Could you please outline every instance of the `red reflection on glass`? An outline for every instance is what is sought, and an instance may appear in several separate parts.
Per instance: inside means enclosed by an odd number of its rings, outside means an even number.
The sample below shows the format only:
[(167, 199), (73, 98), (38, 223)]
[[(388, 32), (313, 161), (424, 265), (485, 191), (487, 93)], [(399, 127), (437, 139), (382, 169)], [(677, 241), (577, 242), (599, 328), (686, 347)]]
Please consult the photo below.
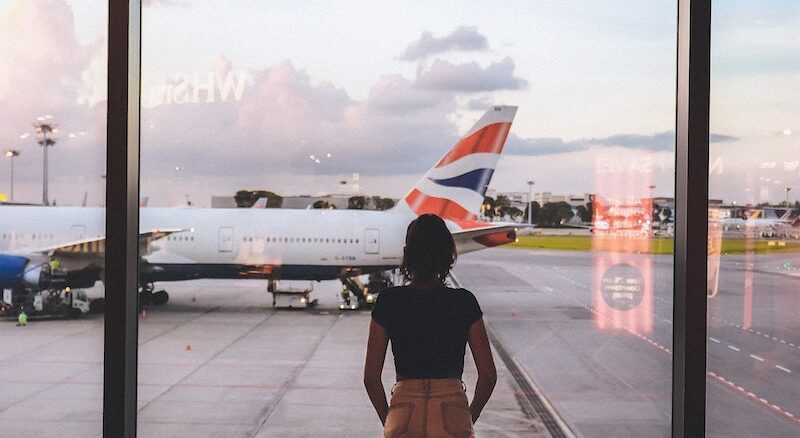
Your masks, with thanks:
[[(653, 325), (653, 293), (651, 243), (653, 210), (652, 193), (652, 164), (646, 160), (620, 164), (599, 160), (597, 168), (597, 193), (593, 200), (593, 236), (592, 240), (593, 254), (593, 303), (596, 310), (596, 323), (600, 329), (623, 329), (645, 335), (652, 333)], [(644, 196), (649, 189), (651, 197)]]
[(723, 227), (721, 217), (722, 216), (719, 208), (709, 208), (708, 213), (707, 273), (707, 296), (711, 298), (715, 297), (719, 290), (719, 281), (720, 263)]
[(755, 234), (755, 227), (748, 225), (745, 230), (745, 271), (744, 292), (743, 315), (742, 325), (744, 329), (750, 329), (752, 325), (753, 301), (753, 280), (754, 258), (754, 250), (755, 246), (754, 242)]

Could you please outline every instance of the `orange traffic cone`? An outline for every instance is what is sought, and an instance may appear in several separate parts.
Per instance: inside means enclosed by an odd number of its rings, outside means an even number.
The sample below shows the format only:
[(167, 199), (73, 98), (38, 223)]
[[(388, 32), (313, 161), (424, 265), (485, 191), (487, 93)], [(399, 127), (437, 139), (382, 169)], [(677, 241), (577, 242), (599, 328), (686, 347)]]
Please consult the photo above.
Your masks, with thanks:
[(187, 351), (191, 351), (192, 349), (191, 344), (186, 344), (185, 349)]

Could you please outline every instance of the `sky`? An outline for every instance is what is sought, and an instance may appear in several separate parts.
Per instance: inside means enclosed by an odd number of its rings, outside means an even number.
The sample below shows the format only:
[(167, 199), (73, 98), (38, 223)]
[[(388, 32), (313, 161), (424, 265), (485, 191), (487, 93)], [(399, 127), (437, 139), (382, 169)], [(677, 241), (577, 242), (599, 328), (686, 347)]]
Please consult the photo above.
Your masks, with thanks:
[[(520, 107), (491, 186), (496, 192), (525, 192), (531, 179), (535, 190), (561, 194), (606, 193), (629, 197), (646, 196), (651, 184), (657, 197), (673, 195), (676, 5), (654, 0), (504, 2), (502, 7), (484, 2), (426, 1), (388, 2), (347, 1), (327, 2), (268, 1), (146, 0), (143, 15), (142, 78), (143, 83), (141, 193), (153, 205), (166, 206), (190, 200), (196, 205), (208, 205), (211, 195), (230, 195), (239, 189), (268, 189), (283, 195), (353, 193), (399, 197), (494, 103)], [(39, 116), (52, 115), (59, 127), (58, 142), (51, 152), (50, 192), (60, 205), (103, 202), (105, 132), (106, 2), (99, 0), (0, 0), (0, 147), (21, 150), (15, 161), (15, 200), (36, 202), (41, 200), (42, 154), (30, 126)], [(732, 1), (714, 3), (711, 118), (711, 197), (742, 203), (783, 201), (786, 187), (800, 186), (800, 5), (791, 1)], [(8, 193), (10, 160), (0, 163), (0, 193)]]

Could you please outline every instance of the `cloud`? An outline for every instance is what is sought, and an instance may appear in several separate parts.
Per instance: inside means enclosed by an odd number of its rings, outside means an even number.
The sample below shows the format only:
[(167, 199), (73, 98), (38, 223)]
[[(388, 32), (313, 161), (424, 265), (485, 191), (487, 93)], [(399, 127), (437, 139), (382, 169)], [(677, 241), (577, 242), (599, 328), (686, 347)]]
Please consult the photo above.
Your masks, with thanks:
[(427, 31), (423, 32), (420, 39), (409, 45), (400, 56), (400, 60), (413, 61), (423, 59), (430, 55), (443, 53), (455, 50), (466, 51), (476, 51), (488, 49), (488, 41), (486, 37), (478, 32), (477, 26), (460, 26), (448, 35), (438, 38), (433, 36), (431, 32)]
[(398, 75), (385, 75), (380, 77), (370, 91), (367, 103), (370, 108), (380, 111), (399, 113), (433, 108), (445, 104), (452, 104), (452, 97), (441, 92), (421, 89), (415, 86), (413, 82)]
[[(23, 154), (16, 159), (15, 194), (17, 200), (38, 201), (41, 188), (41, 148), (37, 145), (32, 126), (38, 116), (50, 114), (59, 128), (57, 143), (50, 152), (50, 194), (61, 201), (71, 196), (78, 202), (84, 191), (93, 186), (97, 193), (102, 185), (101, 175), (105, 172), (105, 107), (106, 71), (105, 38), (85, 45), (78, 42), (71, 9), (64, 0), (18, 0), (0, 5), (0, 144), (20, 150)], [(79, 176), (69, 169), (79, 169)], [(27, 138), (20, 138), (21, 134), (28, 134)]]
[(711, 133), (710, 136), (710, 142), (713, 143), (722, 143), (733, 142), (739, 140), (739, 138), (737, 137), (720, 134)]
[(188, 7), (188, 3), (184, 1), (178, 0), (144, 0), (144, 6), (163, 7), (175, 6), (184, 7)]
[(471, 110), (477, 111), (481, 111), (485, 110), (494, 104), (492, 99), (488, 96), (481, 97), (475, 98), (468, 100), (466, 104), (466, 109)]
[(429, 67), (420, 67), (417, 76), (417, 86), (423, 89), (452, 91), (457, 92), (477, 92), (503, 90), (518, 90), (526, 87), (527, 80), (514, 76), (515, 64), (511, 58), (507, 57), (501, 61), (491, 63), (484, 69), (476, 62), (472, 62), (460, 64), (454, 64), (437, 58)]
[[(526, 155), (530, 156), (545, 155), (574, 152), (586, 150), (592, 147), (619, 147), (637, 150), (662, 151), (672, 151), (675, 147), (675, 136), (674, 131), (666, 131), (649, 135), (637, 134), (618, 134), (606, 137), (582, 139), (567, 141), (557, 137), (541, 138), (521, 138), (512, 133), (508, 137), (505, 148), (505, 153), (513, 155)], [(710, 133), (710, 143), (733, 142), (739, 138), (721, 134)]]
[(417, 89), (412, 82), (397, 75), (387, 75), (378, 79), (365, 100), (352, 100), (345, 91), (328, 82), (312, 83), (307, 73), (289, 61), (284, 61), (274, 67), (251, 72), (254, 84), (244, 92), (241, 100), (208, 104), (204, 102), (155, 106), (142, 110), (142, 160), (143, 178), (168, 175), (176, 165), (184, 167), (187, 172), (214, 177), (249, 177), (254, 181), (286, 175), (337, 175), (358, 172), (365, 175), (390, 175), (411, 172), (422, 172), (456, 141), (456, 129), (447, 117), (456, 107), (454, 95)]
[(511, 155), (547, 155), (572, 152), (588, 149), (589, 145), (583, 142), (575, 141), (566, 142), (562, 139), (557, 137), (533, 138), (522, 138), (511, 132), (508, 137), (504, 149), (504, 153)]

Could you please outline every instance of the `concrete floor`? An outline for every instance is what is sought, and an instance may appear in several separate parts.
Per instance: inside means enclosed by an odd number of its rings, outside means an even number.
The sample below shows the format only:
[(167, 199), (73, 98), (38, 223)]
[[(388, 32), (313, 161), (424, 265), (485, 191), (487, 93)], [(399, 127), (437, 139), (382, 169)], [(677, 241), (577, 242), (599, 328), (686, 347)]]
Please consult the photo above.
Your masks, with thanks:
[[(202, 281), (168, 284), (172, 299), (167, 306), (149, 308), (140, 325), (139, 436), (148, 437), (380, 436), (381, 428), (360, 382), (370, 313), (338, 311), (336, 297), (340, 287), (335, 281), (315, 284), (319, 307), (311, 310), (273, 310), (263, 281)], [(616, 327), (596, 291), (597, 269), (613, 257), (606, 254), (490, 249), (461, 257), (454, 271), (459, 282), (476, 294), (495, 336), (578, 437), (668, 436), (670, 431), (672, 308), (672, 257), (639, 255), (627, 261), (648, 270), (650, 293), (643, 302), (647, 311), (634, 311), (635, 318)], [(800, 343), (799, 254), (723, 257), (718, 295), (709, 301), (708, 388), (708, 436), (800, 436)], [(9, 320), (0, 321), (0, 436), (79, 437), (101, 435), (103, 316), (91, 315), (79, 321), (35, 320), (22, 329)], [(500, 357), (495, 357), (501, 380), (476, 428), (480, 437), (545, 436), (549, 435)], [(468, 356), (464, 378), (471, 391), (476, 373)], [(393, 382), (392, 356), (388, 356), (384, 379), (387, 391)]]
[[(378, 437), (382, 430), (361, 383), (369, 316), (368, 311), (340, 312), (336, 306), (337, 282), (316, 283), (314, 294), (321, 302), (314, 310), (273, 310), (263, 281), (202, 281), (168, 284), (171, 300), (167, 306), (149, 308), (140, 323), (138, 432), (141, 437), (317, 437), (321, 436)], [(0, 426), (0, 436), (73, 437), (97, 436), (101, 435), (103, 317), (96, 314), (77, 321), (32, 320), (28, 327), (16, 327), (12, 320), (0, 321)], [(520, 391), (498, 357), (499, 383), (476, 428), (480, 437), (549, 436), (537, 417), (522, 409)], [(473, 364), (468, 356), (464, 379), (471, 393), (476, 376)], [(390, 352), (383, 379), (388, 393), (394, 374)]]

